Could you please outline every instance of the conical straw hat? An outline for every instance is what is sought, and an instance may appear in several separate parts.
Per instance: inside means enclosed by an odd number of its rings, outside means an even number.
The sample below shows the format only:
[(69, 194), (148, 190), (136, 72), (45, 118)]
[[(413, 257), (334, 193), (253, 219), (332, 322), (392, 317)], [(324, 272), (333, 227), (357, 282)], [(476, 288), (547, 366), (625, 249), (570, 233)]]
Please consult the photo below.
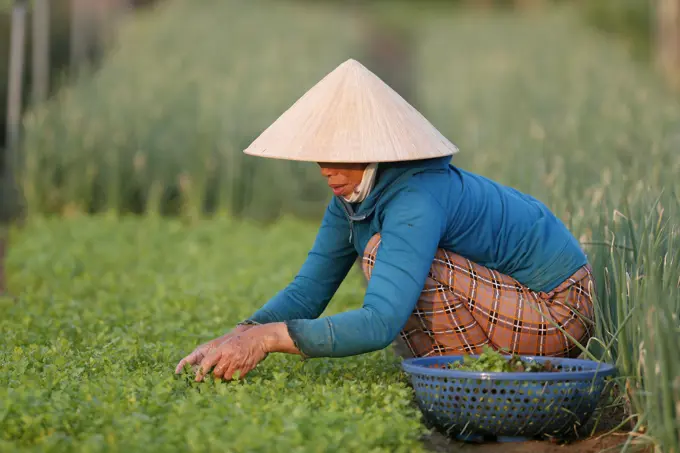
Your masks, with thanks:
[(256, 156), (297, 161), (359, 163), (407, 161), (452, 155), (458, 152), (458, 148), (448, 140), (419, 112), (383, 81), (357, 61), (349, 59), (326, 76), (301, 97), (256, 139), (244, 152)]

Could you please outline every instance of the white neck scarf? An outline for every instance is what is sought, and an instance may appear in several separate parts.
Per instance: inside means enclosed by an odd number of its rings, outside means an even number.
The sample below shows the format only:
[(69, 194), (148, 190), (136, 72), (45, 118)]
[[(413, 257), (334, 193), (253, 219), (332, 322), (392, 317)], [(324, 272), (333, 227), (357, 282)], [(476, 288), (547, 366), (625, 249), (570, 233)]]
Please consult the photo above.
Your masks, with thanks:
[(361, 182), (354, 190), (350, 197), (343, 197), (347, 202), (352, 203), (362, 202), (367, 196), (370, 192), (374, 186), (376, 177), (377, 163), (370, 163), (364, 171)]

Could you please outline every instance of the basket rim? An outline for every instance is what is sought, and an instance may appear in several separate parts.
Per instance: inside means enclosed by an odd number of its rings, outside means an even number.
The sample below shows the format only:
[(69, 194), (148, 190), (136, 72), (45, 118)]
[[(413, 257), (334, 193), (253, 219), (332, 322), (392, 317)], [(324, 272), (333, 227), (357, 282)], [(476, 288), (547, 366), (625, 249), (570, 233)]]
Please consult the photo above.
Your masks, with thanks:
[[(575, 366), (586, 365), (594, 368), (589, 370), (560, 372), (486, 372), (433, 368), (426, 366), (435, 363), (448, 363), (462, 360), (466, 355), (447, 355), (441, 356), (410, 358), (404, 359), (401, 364), (402, 369), (409, 374), (425, 375), (437, 377), (484, 380), (507, 381), (566, 381), (592, 379), (607, 377), (615, 374), (617, 370), (613, 364), (585, 359), (576, 359), (556, 357), (524, 355), (518, 355), (522, 359), (534, 360), (538, 363), (548, 361)], [(469, 354), (468, 357), (477, 358), (478, 354)], [(501, 354), (505, 357), (512, 357), (507, 354)]]

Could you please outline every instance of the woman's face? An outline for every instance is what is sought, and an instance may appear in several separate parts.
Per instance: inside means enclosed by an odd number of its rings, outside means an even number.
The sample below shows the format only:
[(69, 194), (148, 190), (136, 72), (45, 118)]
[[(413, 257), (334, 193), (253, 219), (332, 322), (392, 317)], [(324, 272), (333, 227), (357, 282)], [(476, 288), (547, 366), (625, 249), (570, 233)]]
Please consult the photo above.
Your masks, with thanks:
[(328, 185), (336, 196), (340, 196), (349, 197), (357, 186), (361, 183), (364, 171), (368, 164), (362, 163), (318, 163), (322, 174), (327, 180)]

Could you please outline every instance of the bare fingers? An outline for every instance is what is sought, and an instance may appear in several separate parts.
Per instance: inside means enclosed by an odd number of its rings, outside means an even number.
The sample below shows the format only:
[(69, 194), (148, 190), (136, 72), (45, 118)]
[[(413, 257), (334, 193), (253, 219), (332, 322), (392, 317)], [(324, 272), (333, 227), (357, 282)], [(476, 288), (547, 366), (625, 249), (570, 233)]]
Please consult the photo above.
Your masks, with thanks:
[(225, 350), (222, 355), (218, 363), (213, 370), (213, 374), (216, 379), (223, 380), (230, 380), (234, 379), (234, 374), (238, 372), (239, 374), (239, 378), (243, 378), (246, 374), (254, 368), (256, 364), (254, 360), (248, 355), (239, 354), (240, 351), (236, 350)]
[(201, 360), (199, 368), (196, 374), (196, 381), (198, 382), (202, 381), (205, 375), (209, 372), (211, 368), (218, 364), (222, 356), (222, 353), (220, 349), (215, 349), (214, 351), (208, 354)]
[(219, 380), (223, 379), (225, 372), (229, 366), (231, 362), (231, 360), (228, 354), (223, 354), (220, 359), (216, 366), (214, 367), (213, 372), (214, 377)]
[(185, 365), (189, 365), (192, 366), (198, 363), (203, 357), (203, 355), (199, 349), (197, 349), (182, 359), (177, 365), (175, 370), (175, 374), (180, 374)]

